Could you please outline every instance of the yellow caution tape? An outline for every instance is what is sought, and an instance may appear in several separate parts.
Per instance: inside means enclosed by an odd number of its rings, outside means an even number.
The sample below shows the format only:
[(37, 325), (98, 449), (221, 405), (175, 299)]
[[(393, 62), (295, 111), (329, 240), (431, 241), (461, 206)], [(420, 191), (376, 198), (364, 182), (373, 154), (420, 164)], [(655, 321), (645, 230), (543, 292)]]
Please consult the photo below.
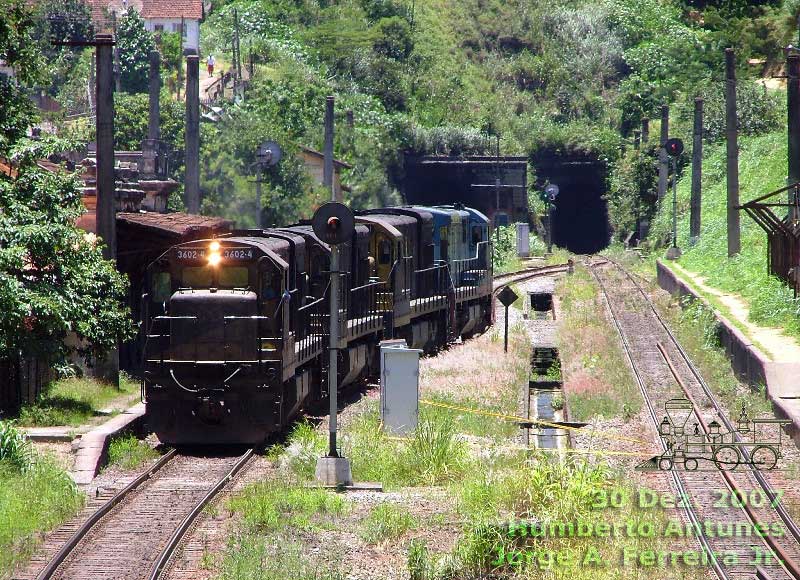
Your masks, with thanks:
[[(568, 430), (580, 431), (580, 428), (562, 425), (538, 419), (526, 418), (487, 411), (428, 400), (420, 400), (419, 402), (426, 405), (493, 417), (509, 421), (530, 423), (547, 427)], [(594, 431), (591, 435), (598, 435), (605, 438), (637, 443), (647, 445), (647, 442), (639, 439), (625, 437), (603, 431)]]

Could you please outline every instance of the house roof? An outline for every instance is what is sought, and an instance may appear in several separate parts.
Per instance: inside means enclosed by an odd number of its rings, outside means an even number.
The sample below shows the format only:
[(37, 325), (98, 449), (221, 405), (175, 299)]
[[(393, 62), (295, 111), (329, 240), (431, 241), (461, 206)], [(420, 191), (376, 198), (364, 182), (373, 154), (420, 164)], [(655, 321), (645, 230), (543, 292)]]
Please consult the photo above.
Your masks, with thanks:
[(141, 14), (144, 19), (162, 18), (183, 18), (200, 20), (203, 16), (203, 4), (202, 0), (142, 0), (142, 7)]
[[(301, 151), (315, 157), (322, 159), (324, 159), (324, 154), (321, 152), (315, 149), (301, 145), (300, 147)], [(352, 169), (352, 165), (346, 162), (340, 160), (334, 159), (334, 165), (343, 168), (348, 169)]]
[(190, 237), (194, 238), (223, 233), (232, 230), (233, 222), (223, 218), (181, 213), (172, 213), (164, 214), (152, 212), (120, 212), (116, 214), (118, 222), (124, 222), (132, 226), (164, 235), (178, 237)]
[(95, 23), (108, 23), (110, 13), (119, 14), (132, 7), (138, 11), (144, 19), (169, 18), (203, 19), (203, 5), (202, 0), (82, 0), (91, 8), (92, 18)]

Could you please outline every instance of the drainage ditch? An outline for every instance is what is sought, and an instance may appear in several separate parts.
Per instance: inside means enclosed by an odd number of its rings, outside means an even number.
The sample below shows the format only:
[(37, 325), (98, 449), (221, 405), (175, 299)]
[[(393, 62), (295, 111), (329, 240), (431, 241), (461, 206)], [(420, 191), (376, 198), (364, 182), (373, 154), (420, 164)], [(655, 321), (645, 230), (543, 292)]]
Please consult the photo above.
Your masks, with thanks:
[(529, 292), (529, 318), (533, 327), (533, 340), (530, 364), (527, 413), (532, 425), (532, 432), (529, 428), (526, 438), (529, 445), (539, 448), (556, 449), (563, 447), (566, 442), (562, 439), (566, 434), (565, 430), (550, 426), (535, 426), (536, 420), (551, 423), (559, 423), (564, 421), (564, 401), (562, 389), (561, 363), (558, 349), (555, 342), (555, 329), (552, 322), (555, 318), (552, 288)]

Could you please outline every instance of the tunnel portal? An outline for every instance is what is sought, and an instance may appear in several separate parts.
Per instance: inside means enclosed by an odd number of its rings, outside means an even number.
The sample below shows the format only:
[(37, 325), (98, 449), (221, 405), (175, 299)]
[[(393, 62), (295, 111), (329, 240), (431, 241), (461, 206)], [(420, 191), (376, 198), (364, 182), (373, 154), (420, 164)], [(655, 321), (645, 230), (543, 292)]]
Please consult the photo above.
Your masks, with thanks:
[(538, 186), (542, 188), (547, 182), (559, 185), (559, 194), (554, 204), (553, 217), (553, 244), (578, 254), (588, 254), (597, 252), (609, 246), (611, 232), (606, 201), (603, 197), (606, 191), (607, 165), (603, 162), (596, 160), (577, 159), (566, 156), (553, 155), (534, 161)]

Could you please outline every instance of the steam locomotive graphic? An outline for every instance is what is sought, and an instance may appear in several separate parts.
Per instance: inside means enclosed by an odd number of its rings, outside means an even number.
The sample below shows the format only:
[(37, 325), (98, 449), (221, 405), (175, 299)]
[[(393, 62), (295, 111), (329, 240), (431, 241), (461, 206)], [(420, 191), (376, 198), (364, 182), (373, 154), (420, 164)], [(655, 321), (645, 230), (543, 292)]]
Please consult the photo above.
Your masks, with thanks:
[[(744, 405), (735, 426), (725, 427), (714, 419), (707, 424), (695, 414), (692, 402), (684, 398), (676, 398), (665, 402), (665, 416), (659, 426), (659, 435), (665, 443), (665, 451), (640, 465), (637, 469), (671, 471), (669, 470), (703, 471), (717, 470), (730, 471), (751, 466), (761, 470), (774, 470), (783, 456), (781, 450), (783, 426), (791, 421), (778, 419), (750, 419)], [(694, 421), (690, 424), (692, 416)]]

